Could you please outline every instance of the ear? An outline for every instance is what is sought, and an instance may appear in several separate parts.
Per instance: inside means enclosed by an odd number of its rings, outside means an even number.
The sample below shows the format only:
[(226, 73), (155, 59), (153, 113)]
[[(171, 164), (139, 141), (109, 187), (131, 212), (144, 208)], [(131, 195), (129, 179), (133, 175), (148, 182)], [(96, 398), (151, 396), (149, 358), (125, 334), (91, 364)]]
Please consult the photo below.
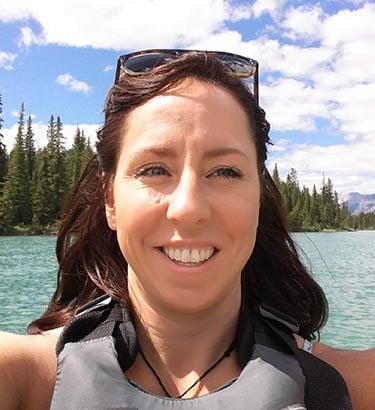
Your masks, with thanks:
[(116, 208), (115, 205), (114, 196), (112, 187), (112, 183), (111, 186), (108, 190), (106, 195), (105, 204), (105, 211), (107, 223), (110, 228), (111, 229), (115, 231), (117, 230)]

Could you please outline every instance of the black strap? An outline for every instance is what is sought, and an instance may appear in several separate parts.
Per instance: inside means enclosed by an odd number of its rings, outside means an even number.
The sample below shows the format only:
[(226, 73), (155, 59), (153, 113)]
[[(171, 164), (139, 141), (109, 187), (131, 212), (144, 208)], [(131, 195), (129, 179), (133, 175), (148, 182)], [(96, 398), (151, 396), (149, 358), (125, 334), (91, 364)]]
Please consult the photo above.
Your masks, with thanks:
[(298, 348), (292, 333), (280, 322), (273, 320), (265, 320), (268, 326), (281, 338), (294, 354), (297, 358), (300, 364), (306, 380), (305, 391), (305, 402), (308, 410), (352, 410), (353, 408), (349, 393), (344, 379), (338, 371), (327, 363), (321, 360), (315, 356)]
[(116, 301), (111, 300), (110, 303), (102, 304), (103, 298), (102, 296), (89, 304), (82, 307), (75, 318), (65, 327), (57, 343), (56, 350), (57, 355), (61, 353), (66, 343), (73, 343), (79, 341), (86, 341), (93, 340), (107, 336), (113, 336), (120, 366), (124, 372), (130, 367), (135, 359), (138, 349), (136, 334), (128, 309), (119, 305)]
[(346, 384), (340, 373), (330, 365), (309, 353), (297, 348), (296, 355), (300, 363), (306, 378), (305, 395), (305, 399), (308, 410), (353, 410), (352, 404)]
[[(241, 313), (240, 327), (238, 333), (238, 351), (241, 367), (244, 367), (251, 358), (253, 353), (254, 343), (259, 343), (273, 348), (277, 350), (294, 354), (298, 359), (306, 379), (305, 394), (305, 401), (308, 410), (353, 410), (347, 387), (344, 380), (337, 370), (313, 355), (298, 349), (290, 327), (284, 324), (285, 318), (277, 321), (277, 316), (272, 318), (264, 318), (248, 309)], [(114, 337), (120, 365), (124, 372), (131, 366), (138, 351), (136, 333), (127, 308), (111, 300), (109, 304), (92, 309), (94, 305), (85, 310), (66, 327), (60, 337), (56, 349), (58, 355), (66, 343), (80, 341), (91, 340), (110, 335)]]

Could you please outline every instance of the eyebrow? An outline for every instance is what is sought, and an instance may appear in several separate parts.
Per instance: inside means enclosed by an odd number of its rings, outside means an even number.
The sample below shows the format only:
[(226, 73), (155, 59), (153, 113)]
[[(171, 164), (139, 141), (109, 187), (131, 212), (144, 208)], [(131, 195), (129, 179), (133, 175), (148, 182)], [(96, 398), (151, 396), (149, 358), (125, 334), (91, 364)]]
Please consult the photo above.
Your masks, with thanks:
[(141, 149), (136, 152), (136, 155), (148, 154), (152, 154), (163, 158), (173, 158), (177, 157), (177, 153), (173, 150), (168, 148), (162, 147), (146, 147)]
[[(220, 147), (218, 148), (214, 148), (209, 150), (205, 152), (203, 156), (205, 159), (209, 159), (213, 158), (226, 156), (231, 155), (239, 155), (243, 157), (247, 158), (247, 155), (242, 151), (236, 148), (226, 147)], [(152, 154), (164, 158), (176, 158), (177, 154), (175, 150), (169, 148), (161, 147), (146, 147), (137, 152), (137, 154)]]
[(209, 159), (219, 157), (230, 155), (240, 155), (246, 158), (247, 158), (247, 155), (242, 151), (238, 149), (234, 148), (226, 147), (222, 147), (224, 148), (217, 148), (211, 149), (204, 153), (204, 157)]

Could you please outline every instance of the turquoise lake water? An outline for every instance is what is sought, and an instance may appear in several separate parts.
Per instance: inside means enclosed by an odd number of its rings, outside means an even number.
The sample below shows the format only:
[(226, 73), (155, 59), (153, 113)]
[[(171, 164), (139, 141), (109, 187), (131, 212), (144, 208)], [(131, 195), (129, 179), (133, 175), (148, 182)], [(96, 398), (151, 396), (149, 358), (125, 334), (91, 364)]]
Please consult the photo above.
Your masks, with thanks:
[[(308, 259), (314, 276), (326, 292), (330, 305), (330, 318), (322, 333), (322, 340), (337, 347), (362, 349), (375, 346), (375, 231), (294, 234), (294, 238), (301, 249), (301, 256)], [(0, 237), (0, 330), (24, 333), (28, 323), (43, 312), (55, 288), (57, 266), (54, 251), (56, 238), (52, 236), (35, 236), (33, 237)]]

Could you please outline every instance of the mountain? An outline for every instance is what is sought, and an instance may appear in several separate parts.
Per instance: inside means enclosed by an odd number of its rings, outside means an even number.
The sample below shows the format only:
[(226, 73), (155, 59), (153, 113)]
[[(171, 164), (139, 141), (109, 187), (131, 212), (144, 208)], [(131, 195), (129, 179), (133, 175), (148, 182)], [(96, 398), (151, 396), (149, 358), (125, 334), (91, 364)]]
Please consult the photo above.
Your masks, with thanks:
[(375, 194), (361, 194), (357, 192), (351, 192), (344, 195), (342, 199), (347, 205), (349, 210), (353, 215), (357, 215), (362, 212), (364, 213), (371, 212), (375, 212)]

